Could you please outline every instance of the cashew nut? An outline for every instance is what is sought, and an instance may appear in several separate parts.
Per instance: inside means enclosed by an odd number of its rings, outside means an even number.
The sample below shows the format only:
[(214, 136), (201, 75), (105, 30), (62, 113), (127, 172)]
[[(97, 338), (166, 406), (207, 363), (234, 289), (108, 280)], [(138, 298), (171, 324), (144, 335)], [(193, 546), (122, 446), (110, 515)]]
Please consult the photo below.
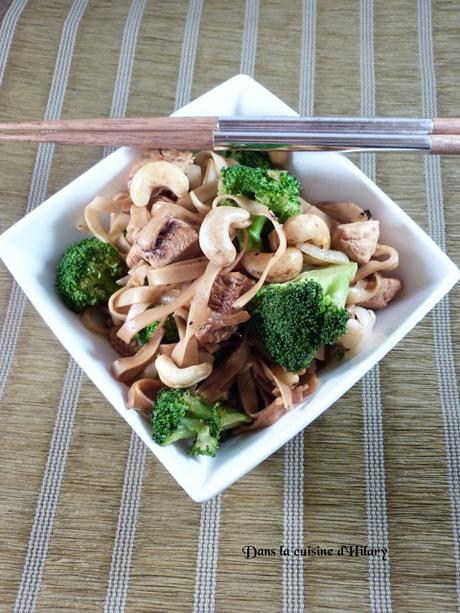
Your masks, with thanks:
[[(303, 264), (303, 255), (299, 249), (292, 247), (288, 247), (283, 255), (274, 265), (270, 270), (266, 279), (267, 282), (282, 282), (290, 280), (297, 276), (301, 272)], [(242, 258), (242, 264), (247, 272), (256, 278), (260, 278), (273, 254), (269, 253), (255, 252), (249, 252)]]
[(131, 182), (130, 189), (130, 195), (131, 199), (136, 206), (147, 206), (149, 202), (152, 192), (155, 187), (165, 187), (179, 197), (185, 196), (189, 190), (189, 180), (183, 171), (175, 165), (169, 162), (163, 161), (155, 161), (143, 165), (135, 174)]
[(313, 214), (306, 213), (295, 215), (289, 218), (284, 225), (283, 228), (288, 244), (294, 244), (306, 242), (310, 242), (319, 247), (329, 249), (331, 240), (329, 230), (325, 222), (318, 216)]
[(249, 212), (244, 209), (228, 206), (218, 206), (207, 214), (200, 227), (199, 242), (201, 249), (208, 259), (212, 262), (223, 267), (230, 265), (236, 257), (236, 250), (232, 242), (232, 238), (230, 235), (231, 228), (245, 228), (249, 226), (251, 222), (251, 217)]
[(155, 364), (160, 380), (167, 386), (171, 388), (187, 388), (205, 379), (211, 374), (213, 367), (211, 363), (205, 362), (185, 368), (178, 368), (171, 357), (161, 353), (155, 360)]

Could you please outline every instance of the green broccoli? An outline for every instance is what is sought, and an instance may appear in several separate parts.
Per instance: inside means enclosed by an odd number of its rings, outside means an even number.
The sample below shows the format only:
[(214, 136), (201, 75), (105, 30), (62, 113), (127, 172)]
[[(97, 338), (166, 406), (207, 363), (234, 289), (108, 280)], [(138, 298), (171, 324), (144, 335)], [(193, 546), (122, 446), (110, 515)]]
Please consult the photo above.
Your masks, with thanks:
[(251, 421), (250, 417), (242, 413), (223, 406), (219, 402), (211, 404), (188, 390), (167, 388), (160, 391), (154, 401), (151, 414), (153, 425), (153, 440), (163, 446), (184, 439), (195, 438), (189, 450), (189, 455), (202, 455), (215, 456), (218, 448), (222, 431)]
[[(235, 165), (221, 170), (221, 179), (219, 185), (219, 193), (223, 194), (242, 195), (266, 205), (279, 219), (283, 223), (290, 217), (300, 212), (300, 183), (294, 176), (290, 175), (287, 171), (263, 168), (255, 168), (239, 165)], [(262, 246), (261, 234), (266, 222), (266, 218), (262, 216), (254, 216), (251, 225), (248, 229), (250, 250), (261, 250)]]
[[(179, 337), (177, 327), (174, 319), (172, 315), (169, 315), (166, 320), (164, 328), (165, 332), (163, 339), (163, 342), (168, 343), (175, 343), (179, 341)], [(159, 321), (155, 321), (150, 324), (138, 332), (134, 337), (138, 344), (142, 346), (148, 343), (159, 324)]]
[(281, 365), (290, 371), (295, 372), (309, 365), (322, 344), (332, 344), (345, 332), (349, 315), (344, 307), (350, 284), (357, 270), (356, 263), (329, 266), (302, 273), (292, 281), (278, 284), (268, 284), (261, 289), (248, 306), (252, 316), (248, 324), (254, 338), (261, 341), (274, 363)]
[(235, 150), (220, 152), (223, 156), (232, 158), (240, 164), (248, 167), (271, 168), (272, 166), (268, 152), (264, 151), (259, 151), (247, 149), (241, 149), (239, 150)]
[(67, 306), (75, 312), (79, 313), (88, 307), (107, 302), (111, 295), (120, 288), (115, 282), (123, 275), (123, 263), (121, 257), (112, 245), (101, 241), (96, 238), (88, 238), (67, 248), (58, 264), (56, 286), (59, 294)]

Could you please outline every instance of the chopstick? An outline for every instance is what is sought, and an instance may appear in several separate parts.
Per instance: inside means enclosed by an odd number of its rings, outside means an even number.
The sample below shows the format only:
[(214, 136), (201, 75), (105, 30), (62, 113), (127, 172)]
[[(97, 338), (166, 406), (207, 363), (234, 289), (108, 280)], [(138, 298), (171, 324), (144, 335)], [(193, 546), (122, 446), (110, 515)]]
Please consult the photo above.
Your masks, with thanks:
[(460, 154), (460, 118), (413, 119), (406, 118), (314, 117), (158, 117), (152, 118), (109, 119), (86, 119), (0, 123), (0, 141), (19, 141), (116, 146), (124, 145), (155, 148), (194, 149), (233, 149), (238, 148), (294, 150), (385, 151), (408, 151), (445, 154)]

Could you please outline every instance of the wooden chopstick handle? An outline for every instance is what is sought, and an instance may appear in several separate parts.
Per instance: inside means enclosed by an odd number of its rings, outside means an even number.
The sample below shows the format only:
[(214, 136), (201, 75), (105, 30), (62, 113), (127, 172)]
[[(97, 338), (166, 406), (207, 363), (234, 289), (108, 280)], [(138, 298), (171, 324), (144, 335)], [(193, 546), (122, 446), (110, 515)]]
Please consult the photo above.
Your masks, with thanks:
[(431, 147), (430, 151), (432, 154), (449, 155), (460, 155), (460, 134), (433, 134), (431, 137)]
[(92, 131), (82, 132), (58, 130), (60, 131), (0, 132), (0, 142), (24, 142), (47, 143), (78, 145), (109, 146), (134, 146), (146, 148), (165, 149), (182, 149), (187, 148), (195, 150), (212, 149), (213, 145), (212, 131), (191, 131), (184, 134), (184, 131), (174, 131), (150, 132), (145, 130), (139, 131)]
[(20, 122), (8, 122), (0, 123), (0, 133), (13, 132), (39, 132), (44, 131), (61, 132), (129, 132), (134, 131), (165, 132), (213, 131), (217, 129), (218, 123), (218, 117), (202, 116), (204, 117), (156, 117), (112, 119), (104, 118), (60, 120), (43, 120)]
[(460, 134), (460, 118), (434, 118), (433, 121), (433, 134)]

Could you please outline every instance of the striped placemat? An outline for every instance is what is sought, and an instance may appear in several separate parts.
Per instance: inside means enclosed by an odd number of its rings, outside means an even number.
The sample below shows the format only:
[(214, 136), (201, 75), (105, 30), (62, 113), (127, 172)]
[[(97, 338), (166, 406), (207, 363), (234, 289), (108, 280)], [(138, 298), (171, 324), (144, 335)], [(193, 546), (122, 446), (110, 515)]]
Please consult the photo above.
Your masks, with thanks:
[[(457, 385), (460, 338), (460, 293), (457, 287), (382, 362), (314, 424), (222, 495), (202, 505), (193, 504), (75, 365), (36, 314), (4, 268), (0, 266), (0, 412), (2, 477), (0, 481), (0, 611), (190, 612), (199, 613), (334, 611), (428, 613), (460, 610), (460, 416)], [(118, 1), (100, 0), (13, 0), (0, 6), (0, 120), (166, 114), (240, 71), (251, 75), (303, 114), (446, 116), (459, 114), (460, 12), (455, 0), (356, 0), (338, 3), (333, 0), (233, 0)], [(353, 159), (432, 236), (454, 261), (460, 262), (459, 160), (398, 154), (387, 156), (365, 155)], [(4, 144), (0, 146), (0, 230), (4, 230), (110, 151), (92, 147)]]

